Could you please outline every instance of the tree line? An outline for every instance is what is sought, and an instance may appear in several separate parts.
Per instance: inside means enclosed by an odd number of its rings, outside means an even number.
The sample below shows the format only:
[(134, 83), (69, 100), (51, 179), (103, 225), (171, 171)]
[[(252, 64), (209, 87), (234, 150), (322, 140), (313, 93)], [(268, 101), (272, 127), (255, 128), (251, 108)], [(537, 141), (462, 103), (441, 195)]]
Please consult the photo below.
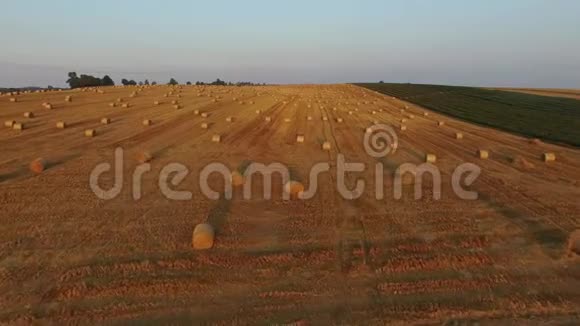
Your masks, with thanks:
[[(76, 72), (68, 72), (68, 80), (65, 82), (70, 85), (70, 89), (87, 87), (110, 86), (114, 86), (115, 84), (113, 80), (107, 75), (102, 78), (95, 77), (90, 75), (82, 74), (79, 77)], [(266, 84), (247, 82), (227, 82), (218, 78), (214, 81), (209, 83), (199, 81), (195, 82), (195, 85), (207, 85), (230, 86), (265, 86)], [(123, 78), (120, 83), (125, 86), (131, 86), (158, 85), (156, 81), (151, 82), (147, 79), (144, 81), (140, 81), (130, 80)], [(171, 78), (167, 84), (168, 85), (179, 85), (179, 82), (175, 78)], [(192, 85), (192, 82), (188, 81), (185, 85)]]

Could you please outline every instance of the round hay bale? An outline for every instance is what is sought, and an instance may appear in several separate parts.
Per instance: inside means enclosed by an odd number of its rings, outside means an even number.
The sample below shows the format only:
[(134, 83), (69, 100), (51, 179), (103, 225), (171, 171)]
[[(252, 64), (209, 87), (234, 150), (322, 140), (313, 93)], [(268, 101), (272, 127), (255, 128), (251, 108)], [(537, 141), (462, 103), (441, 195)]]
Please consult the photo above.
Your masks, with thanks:
[(532, 138), (534, 139), (530, 139), (529, 142), (530, 144), (535, 145), (541, 145), (542, 143), (542, 141), (541, 140), (537, 138)]
[(65, 122), (61, 121), (60, 121), (56, 123), (56, 128), (59, 129), (65, 129), (67, 125), (66, 124)]
[(25, 129), (25, 125), (23, 123), (19, 123), (15, 122), (12, 126), (12, 129), (15, 130), (23, 130)]
[(486, 150), (481, 150), (481, 149), (477, 151), (476, 154), (480, 159), (488, 159), (489, 157), (489, 152)]
[(124, 102), (123, 101), (123, 99), (121, 98), (117, 98), (116, 101), (120, 103)]
[(322, 118), (323, 121), (328, 121), (328, 117), (324, 116)]
[(287, 123), (291, 122), (291, 119), (289, 118), (285, 118), (284, 121), (285, 122)]
[(207, 129), (209, 128), (209, 124), (204, 122), (204, 123), (201, 124), (201, 128), (203, 129)]
[(131, 105), (128, 103), (123, 103), (122, 106), (122, 108), (129, 108)]
[(542, 157), (543, 161), (546, 162), (554, 162), (556, 160), (556, 156), (555, 153), (544, 153)]
[(461, 132), (457, 132), (456, 134), (455, 132), (455, 137), (458, 141), (459, 140), (463, 139), (463, 134)]
[(408, 120), (404, 118), (399, 121), (402, 123), (404, 123)]
[(209, 114), (205, 112), (203, 112), (202, 114), (201, 112), (201, 117), (205, 118), (209, 117)]
[(13, 127), (16, 122), (17, 121), (12, 120), (8, 120), (4, 122), (4, 126), (9, 128), (13, 128)]
[(38, 174), (42, 173), (46, 168), (47, 166), (47, 162), (42, 158), (38, 158), (34, 160), (29, 164), (29, 168), (31, 172)]
[(353, 111), (348, 111), (349, 116), (350, 115), (353, 115)]
[(115, 107), (118, 105), (114, 102), (110, 102), (112, 103), (109, 103), (109, 106), (114, 108)]
[(371, 127), (367, 127), (365, 130), (365, 133), (370, 134), (374, 131), (373, 130)]
[(343, 121), (343, 119), (341, 118), (337, 118), (336, 121), (338, 123), (342, 123)]
[(101, 119), (101, 124), (102, 124), (106, 125), (111, 123), (111, 119), (106, 117), (105, 117)]
[(43, 103), (42, 106), (46, 109), (50, 110), (54, 108), (53, 107), (52, 104), (51, 104), (47, 102)]
[(201, 114), (200, 113), (200, 111), (198, 110), (194, 110), (194, 114), (197, 115)]
[(273, 119), (269, 116), (266, 116), (264, 120), (267, 122), (269, 122)]
[(290, 195), (290, 199), (294, 200), (299, 199), (300, 199), (305, 189), (302, 183), (301, 183), (297, 181), (289, 181), (285, 184), (284, 189), (284, 191)]
[(259, 109), (255, 111), (257, 113), (255, 114), (260, 114), (261, 113), (261, 109), (260, 111)]
[(230, 122), (229, 123), (233, 122), (234, 118), (230, 116), (228, 117), (226, 117), (226, 122)]
[(72, 97), (70, 96), (66, 96), (65, 98), (65, 102), (72, 102)]
[(445, 122), (443, 121), (439, 121), (438, 124), (438, 126), (444, 126), (445, 124)]
[(425, 117), (429, 116), (429, 113), (428, 112), (424, 112), (423, 114)]
[(535, 167), (535, 165), (527, 160), (521, 156), (517, 155), (512, 161), (512, 164), (516, 167), (518, 168), (527, 170), (536, 168)]
[(411, 115), (408, 116), (409, 119), (414, 119), (415, 116), (411, 114)]
[(325, 141), (322, 146), (322, 149), (326, 151), (332, 150), (331, 149), (331, 143), (329, 141)]
[(305, 139), (305, 136), (303, 135), (297, 135), (296, 140), (297, 143), (304, 143)]
[(580, 229), (577, 229), (570, 234), (567, 246), (567, 250), (568, 254), (569, 257), (580, 256)]
[(156, 106), (160, 105), (162, 103), (159, 101), (155, 101), (152, 103)]
[(143, 120), (142, 124), (145, 126), (149, 126), (152, 125), (152, 120), (148, 119), (144, 119), (146, 120)]
[(425, 162), (430, 163), (435, 163), (437, 159), (436, 155), (434, 154), (426, 154), (425, 157)]
[(405, 125), (401, 125), (400, 128), (401, 131), (406, 131), (407, 130), (407, 126)]
[(18, 99), (16, 98), (10, 98), (10, 102), (16, 103), (17, 101), (18, 103)]
[(173, 105), (175, 105), (179, 103), (175, 100), (172, 100), (171, 103)]
[(377, 112), (373, 110), (371, 113), (373, 115), (377, 114)]
[(153, 158), (153, 156), (150, 152), (146, 151), (139, 151), (141, 152), (137, 153), (136, 158), (137, 161), (142, 164), (150, 162)]
[(210, 249), (213, 247), (215, 239), (215, 231), (212, 225), (208, 224), (198, 224), (194, 229), (192, 237), (192, 245), (195, 250), (205, 250)]
[(177, 104), (172, 107), (175, 107), (173, 108), (177, 110), (182, 108), (181, 107), (181, 106)]
[(307, 116), (307, 121), (312, 121), (313, 120), (312, 116)]
[(245, 178), (244, 177), (239, 171), (236, 170), (231, 173), (230, 178), (231, 182), (233, 187), (239, 187), (243, 186), (245, 182)]
[(88, 129), (84, 131), (84, 135), (87, 137), (92, 137), (96, 136), (96, 130), (92, 129)]
[(212, 142), (220, 143), (221, 141), (221, 135), (217, 134), (215, 135), (213, 135), (212, 138)]

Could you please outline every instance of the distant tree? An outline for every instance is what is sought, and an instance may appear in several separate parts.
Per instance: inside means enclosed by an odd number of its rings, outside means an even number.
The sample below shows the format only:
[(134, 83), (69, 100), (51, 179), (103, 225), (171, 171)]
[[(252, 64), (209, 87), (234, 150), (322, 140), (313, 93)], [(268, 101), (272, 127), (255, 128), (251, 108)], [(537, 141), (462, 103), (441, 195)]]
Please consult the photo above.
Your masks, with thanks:
[(132, 86), (136, 86), (137, 84), (138, 83), (134, 80), (130, 80), (128, 84)]
[(51, 90), (55, 88), (51, 85), (48, 85), (47, 88), (49, 90)]
[(99, 78), (89, 75), (81, 74), (79, 79), (78, 80), (78, 87), (92, 87), (101, 86), (103, 81)]
[(121, 84), (125, 86), (129, 85), (129, 81), (128, 80), (123, 78), (121, 81)]
[(217, 85), (224, 86), (228, 84), (226, 82), (221, 80), (222, 79), (217, 78), (216, 81), (212, 82), (211, 85)]
[(178, 82), (173, 78), (171, 78), (168, 84), (169, 85), (178, 85)]
[(139, 86), (143, 86), (143, 82), (141, 80), (138, 84)]
[(384, 81), (382, 80), (378, 82), (381, 84), (384, 84)]
[(65, 82), (70, 86), (71, 89), (78, 88), (79, 86), (79, 79), (76, 72), (69, 72), (68, 75), (69, 79)]
[(104, 86), (114, 86), (115, 84), (113, 80), (112, 80), (110, 76), (106, 75), (102, 78), (101, 83), (101, 85)]
[(154, 86), (158, 84), (156, 81), (154, 81), (150, 84)]
[(189, 81), (185, 84), (188, 85), (192, 85), (191, 81)]
[(148, 80), (147, 78), (144, 83), (144, 85), (150, 85), (149, 81)]

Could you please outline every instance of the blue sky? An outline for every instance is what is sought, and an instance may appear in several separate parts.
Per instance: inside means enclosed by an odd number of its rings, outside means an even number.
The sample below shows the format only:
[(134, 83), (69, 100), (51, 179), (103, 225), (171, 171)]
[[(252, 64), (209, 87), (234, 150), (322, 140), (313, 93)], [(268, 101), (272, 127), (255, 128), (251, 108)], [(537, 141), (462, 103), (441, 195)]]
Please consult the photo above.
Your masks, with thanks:
[(456, 84), (486, 86), (563, 87), (580, 88), (580, 0), (458, 0), (340, 1), (311, 0), (275, 1), (248, 0), (242, 1), (155, 1), (137, 0), (59, 1), (24, 1), (2, 1), (0, 16), (0, 86), (63, 86), (68, 70), (98, 75), (109, 74), (118, 82), (121, 78), (146, 79), (167, 82), (170, 77), (185, 81), (224, 79), (276, 83), (320, 83), (374, 81)]

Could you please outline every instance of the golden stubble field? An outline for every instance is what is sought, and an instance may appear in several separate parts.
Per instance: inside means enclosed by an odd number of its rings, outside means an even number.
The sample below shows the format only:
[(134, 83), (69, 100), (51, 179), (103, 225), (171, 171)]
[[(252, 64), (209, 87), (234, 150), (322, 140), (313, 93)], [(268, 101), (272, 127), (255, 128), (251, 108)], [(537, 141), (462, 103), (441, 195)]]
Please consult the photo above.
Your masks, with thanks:
[[(513, 321), (518, 319), (574, 321), (580, 313), (580, 267), (577, 259), (566, 257), (565, 244), (570, 233), (578, 228), (580, 217), (580, 150), (541, 142), (458, 121), (418, 107), (351, 85), (300, 85), (259, 87), (161, 86), (144, 88), (124, 87), (0, 96), (0, 121), (23, 123), (23, 131), (4, 126), (0, 131), (0, 322), (80, 323), (144, 321), (237, 324), (273, 323), (286, 324), (379, 324), (456, 320)], [(262, 199), (260, 179), (252, 183), (256, 196), (245, 201), (237, 187), (231, 200), (210, 200), (202, 194), (198, 181), (200, 169), (216, 161), (238, 171), (252, 162), (286, 164), (293, 180), (309, 185), (309, 172), (314, 163), (330, 162), (331, 172), (320, 174), (318, 192), (311, 200), (282, 200), (281, 179), (274, 177), (273, 200)], [(414, 200), (412, 184), (405, 187), (402, 199), (393, 199), (393, 173), (401, 163), (423, 164), (426, 154), (435, 154), (442, 177), (441, 200), (433, 200), (430, 178), (423, 181), (424, 198)], [(100, 200), (89, 187), (89, 174), (98, 163), (114, 163), (114, 151), (119, 147), (124, 149), (123, 190), (112, 200)], [(399, 138), (398, 151), (383, 158), (369, 157), (363, 146), (364, 129), (376, 122), (394, 126)], [(192, 191), (192, 200), (177, 201), (164, 198), (158, 187), (160, 170), (170, 162), (186, 165), (190, 173), (175, 189)], [(341, 153), (348, 161), (366, 163), (365, 172), (348, 174), (345, 181), (351, 188), (359, 178), (367, 182), (367, 190), (356, 200), (344, 200), (337, 191), (336, 161)], [(471, 188), (479, 193), (479, 200), (460, 200), (451, 189), (451, 176), (456, 166), (466, 162), (476, 163), (483, 171)], [(217, 228), (216, 245), (209, 251), (193, 251), (191, 242), (194, 225), (208, 221)], [(366, 266), (361, 248), (338, 250), (339, 239), (362, 230), (369, 245)], [(138, 165), (150, 159), (151, 170), (143, 175), (142, 198), (133, 200), (131, 176)], [(375, 164), (383, 163), (385, 199), (375, 200)], [(44, 172), (37, 174), (28, 165), (38, 157), (44, 158)], [(103, 188), (114, 185), (113, 173), (104, 173), (99, 182)], [(210, 183), (218, 192), (225, 184), (218, 175), (211, 176)], [(554, 152), (557, 161), (544, 163), (542, 154)], [(488, 150), (489, 159), (479, 159), (476, 150)], [(85, 131), (94, 129), (95, 137), (86, 137)], [(218, 134), (221, 142), (211, 141)], [(321, 148), (328, 141), (330, 150)], [(63, 121), (66, 128), (56, 128)]]

